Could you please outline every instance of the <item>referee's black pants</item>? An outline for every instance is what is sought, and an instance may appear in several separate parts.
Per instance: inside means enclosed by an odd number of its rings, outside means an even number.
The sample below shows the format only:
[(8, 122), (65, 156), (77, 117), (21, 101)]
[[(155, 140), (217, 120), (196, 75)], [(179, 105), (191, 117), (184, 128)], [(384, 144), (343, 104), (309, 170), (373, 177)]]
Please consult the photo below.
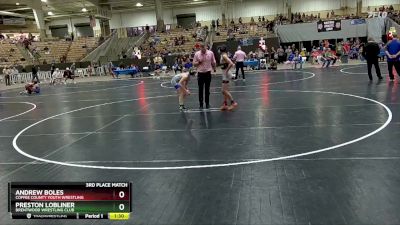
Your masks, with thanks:
[(236, 62), (236, 70), (235, 79), (239, 78), (238, 77), (239, 68), (240, 70), (241, 68), (242, 78), (245, 79), (244, 68), (244, 62)]
[(209, 105), (210, 86), (211, 80), (211, 71), (207, 71), (209, 72), (198, 72), (198, 79), (199, 97), (199, 103), (200, 107), (203, 107), (204, 100), (203, 97), (203, 89), (205, 89), (205, 101), (207, 108)]
[(380, 80), (382, 78), (380, 69), (379, 64), (378, 58), (374, 58), (372, 59), (367, 59), (368, 75), (370, 80), (373, 80), (372, 73), (372, 66), (374, 65), (376, 72), (377, 75)]

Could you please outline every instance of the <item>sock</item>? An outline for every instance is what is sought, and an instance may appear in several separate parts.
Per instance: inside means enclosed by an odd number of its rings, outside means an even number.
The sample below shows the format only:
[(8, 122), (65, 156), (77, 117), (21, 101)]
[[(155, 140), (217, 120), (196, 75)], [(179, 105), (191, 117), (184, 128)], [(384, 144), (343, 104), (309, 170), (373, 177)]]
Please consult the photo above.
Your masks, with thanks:
[(184, 105), (179, 105), (180, 108), (184, 108)]

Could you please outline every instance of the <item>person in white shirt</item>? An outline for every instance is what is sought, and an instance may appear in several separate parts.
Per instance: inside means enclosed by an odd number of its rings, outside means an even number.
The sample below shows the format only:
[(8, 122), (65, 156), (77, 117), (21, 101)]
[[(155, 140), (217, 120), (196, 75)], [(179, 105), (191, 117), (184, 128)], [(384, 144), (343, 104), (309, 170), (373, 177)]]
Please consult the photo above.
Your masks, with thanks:
[(237, 50), (234, 55), (233, 58), (236, 63), (236, 69), (235, 78), (233, 79), (237, 80), (238, 76), (239, 69), (241, 69), (241, 70), (243, 81), (245, 81), (244, 66), (244, 62), (247, 57), (245, 52), (241, 50), (241, 48), (242, 47), (238, 46)]

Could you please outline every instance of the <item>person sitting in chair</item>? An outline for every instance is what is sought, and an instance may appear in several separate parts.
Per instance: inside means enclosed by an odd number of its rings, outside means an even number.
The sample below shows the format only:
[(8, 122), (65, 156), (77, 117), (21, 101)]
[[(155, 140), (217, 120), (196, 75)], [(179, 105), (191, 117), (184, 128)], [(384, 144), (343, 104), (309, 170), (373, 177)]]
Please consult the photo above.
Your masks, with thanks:
[(76, 84), (75, 79), (74, 81), (74, 76), (69, 68), (67, 67), (65, 71), (64, 70), (64, 75), (65, 81), (64, 79), (64, 84), (67, 84), (67, 80), (69, 79), (73, 80), (73, 83)]
[(304, 62), (302, 57), (296, 49), (294, 60), (294, 69), (297, 69), (297, 65), (300, 65), (299, 68), (302, 69), (303, 65)]
[(273, 59), (271, 59), (270, 62), (268, 69), (269, 70), (277, 70), (277, 61)]
[(330, 65), (334, 65), (335, 64), (337, 59), (336, 56), (334, 56), (330, 48), (327, 48), (325, 52), (323, 54), (321, 60), (322, 58), (323, 63), (322, 68), (324, 67), (328, 68)]

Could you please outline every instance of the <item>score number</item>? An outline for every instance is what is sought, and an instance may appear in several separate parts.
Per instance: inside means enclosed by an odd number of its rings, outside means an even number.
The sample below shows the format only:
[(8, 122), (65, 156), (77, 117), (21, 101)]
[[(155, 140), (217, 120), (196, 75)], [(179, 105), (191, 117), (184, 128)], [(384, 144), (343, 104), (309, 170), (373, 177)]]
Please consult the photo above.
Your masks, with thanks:
[[(124, 199), (125, 197), (125, 193), (124, 191), (120, 191), (118, 194), (118, 196), (120, 199)], [(125, 204), (122, 203), (118, 205), (118, 209), (121, 211), (124, 211), (125, 209)]]

